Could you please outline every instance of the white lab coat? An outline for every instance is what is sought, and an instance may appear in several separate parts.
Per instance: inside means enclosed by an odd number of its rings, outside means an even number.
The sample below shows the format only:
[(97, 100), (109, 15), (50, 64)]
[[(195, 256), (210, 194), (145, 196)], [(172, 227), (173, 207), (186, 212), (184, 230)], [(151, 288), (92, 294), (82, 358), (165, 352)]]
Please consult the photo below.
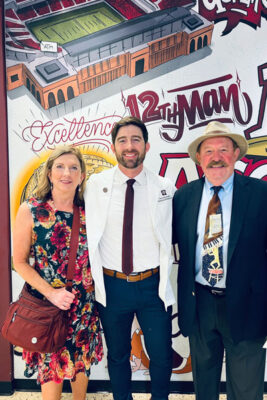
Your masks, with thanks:
[[(165, 308), (175, 303), (175, 297), (170, 282), (170, 274), (173, 262), (172, 251), (172, 201), (173, 195), (176, 189), (169, 179), (161, 177), (144, 168), (147, 179), (147, 194), (153, 227), (160, 246), (160, 274), (159, 295), (165, 304)], [(114, 174), (118, 166), (100, 173), (92, 175), (87, 182), (86, 188), (84, 196), (85, 204), (86, 221), (89, 256), (93, 278), (95, 283), (96, 300), (106, 307), (106, 296), (103, 275), (103, 266), (99, 249), (99, 244), (104, 231), (108, 213), (112, 189)]]

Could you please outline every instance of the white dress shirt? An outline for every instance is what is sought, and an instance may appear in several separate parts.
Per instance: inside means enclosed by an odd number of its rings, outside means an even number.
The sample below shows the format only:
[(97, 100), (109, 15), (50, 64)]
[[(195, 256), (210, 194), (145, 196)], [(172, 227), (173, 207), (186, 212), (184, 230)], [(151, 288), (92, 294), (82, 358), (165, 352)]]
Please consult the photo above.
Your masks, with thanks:
[[(227, 251), (228, 247), (229, 235), (231, 216), (232, 204), (233, 188), (233, 184), (234, 174), (232, 174), (230, 178), (221, 185), (222, 187), (218, 194), (221, 202), (222, 207), (223, 229), (223, 262), (224, 276), (214, 287), (225, 288), (226, 284), (227, 266)], [(209, 203), (214, 193), (212, 187), (213, 185), (206, 179), (205, 179), (199, 213), (198, 218), (197, 232), (198, 238), (196, 248), (196, 275), (195, 280), (199, 283), (203, 285), (209, 285), (209, 284), (202, 275), (202, 250), (207, 211)]]
[[(136, 181), (133, 186), (134, 190), (133, 228), (133, 272), (141, 272), (156, 267), (160, 264), (159, 249), (159, 243), (153, 229), (152, 221), (147, 199), (147, 178), (143, 169), (141, 173), (134, 178)], [(125, 198), (125, 194), (127, 186), (126, 182), (129, 178), (121, 172), (118, 168), (114, 176), (110, 204), (106, 223), (103, 235), (100, 241), (100, 250), (102, 262), (104, 267), (110, 269), (122, 272), (122, 234)]]

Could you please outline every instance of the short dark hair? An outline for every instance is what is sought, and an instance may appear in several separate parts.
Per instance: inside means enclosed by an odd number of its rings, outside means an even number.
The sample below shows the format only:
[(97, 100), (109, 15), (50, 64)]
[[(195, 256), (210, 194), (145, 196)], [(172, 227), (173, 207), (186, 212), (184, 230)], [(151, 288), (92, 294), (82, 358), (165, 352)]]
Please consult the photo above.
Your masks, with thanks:
[(144, 141), (146, 144), (148, 141), (148, 133), (147, 129), (145, 125), (141, 120), (136, 117), (132, 116), (128, 116), (123, 118), (115, 124), (111, 133), (113, 146), (115, 143), (115, 142), (119, 129), (124, 126), (130, 125), (134, 125), (140, 128), (142, 132)]

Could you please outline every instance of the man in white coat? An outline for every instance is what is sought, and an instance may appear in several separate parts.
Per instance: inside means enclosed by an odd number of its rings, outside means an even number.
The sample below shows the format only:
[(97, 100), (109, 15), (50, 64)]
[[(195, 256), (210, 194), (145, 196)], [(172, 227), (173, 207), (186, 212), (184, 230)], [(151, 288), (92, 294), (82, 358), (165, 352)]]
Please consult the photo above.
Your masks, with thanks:
[(90, 177), (85, 193), (86, 223), (90, 261), (96, 292), (96, 298), (107, 346), (107, 359), (114, 400), (131, 400), (131, 367), (130, 363), (131, 341), (131, 327), (135, 314), (143, 332), (146, 347), (150, 360), (149, 372), (150, 370), (152, 400), (167, 400), (169, 392), (169, 385), (172, 367), (171, 324), (171, 306), (176, 301), (170, 284), (170, 274), (173, 260), (171, 255), (172, 225), (172, 198), (175, 191), (174, 185), (167, 179), (154, 174), (143, 166), (146, 153), (149, 149), (148, 134), (145, 124), (135, 117), (126, 117), (116, 123), (112, 131), (112, 149), (119, 163), (116, 167)]

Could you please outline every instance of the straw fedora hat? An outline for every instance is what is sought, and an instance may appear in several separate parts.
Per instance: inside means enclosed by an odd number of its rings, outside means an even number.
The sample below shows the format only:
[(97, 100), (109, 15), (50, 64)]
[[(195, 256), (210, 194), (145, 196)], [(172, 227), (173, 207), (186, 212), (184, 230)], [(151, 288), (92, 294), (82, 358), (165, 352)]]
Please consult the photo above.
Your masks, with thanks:
[(219, 137), (224, 136), (222, 137), (227, 137), (231, 139), (236, 143), (240, 150), (240, 153), (238, 159), (239, 161), (247, 152), (248, 148), (248, 144), (246, 140), (242, 135), (238, 134), (231, 133), (230, 129), (225, 125), (218, 121), (213, 121), (208, 123), (202, 136), (200, 136), (191, 143), (188, 148), (188, 152), (190, 157), (194, 162), (198, 164), (198, 162), (196, 158), (196, 154), (200, 144), (205, 140), (210, 138)]

